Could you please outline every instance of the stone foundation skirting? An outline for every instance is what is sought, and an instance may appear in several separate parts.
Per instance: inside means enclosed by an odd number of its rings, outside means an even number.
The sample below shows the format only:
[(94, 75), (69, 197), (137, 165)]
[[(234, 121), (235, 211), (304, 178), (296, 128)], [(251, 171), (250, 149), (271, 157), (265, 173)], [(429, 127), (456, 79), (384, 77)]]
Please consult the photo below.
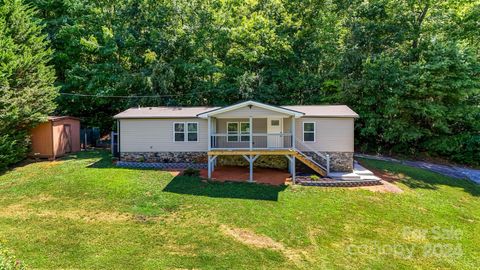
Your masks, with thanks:
[[(254, 163), (254, 167), (263, 168), (284, 169), (288, 169), (288, 160), (285, 156), (271, 155), (260, 155)], [(242, 156), (235, 156), (218, 156), (218, 165), (235, 166), (249, 166), (249, 162)]]
[(156, 163), (136, 162), (118, 161), (116, 164), (117, 167), (128, 168), (142, 168), (155, 169), (185, 169), (189, 168), (198, 169), (205, 169), (207, 168), (207, 164), (201, 163)]
[[(330, 172), (353, 172), (353, 152), (320, 152), (324, 155), (330, 155)], [(314, 152), (302, 152), (311, 157), (317, 162), (322, 165), (326, 167), (326, 160), (321, 157)]]
[[(160, 163), (185, 163), (190, 164), (199, 163), (203, 164), (207, 163), (207, 152), (122, 152), (120, 155), (120, 161), (131, 162)], [(349, 172), (353, 171), (353, 152), (322, 152), (323, 155), (330, 154), (330, 172)], [(255, 162), (254, 166), (257, 167), (284, 169), (288, 169), (288, 160), (282, 156), (260, 156)], [(219, 165), (248, 166), (248, 162), (241, 156), (219, 156)], [(326, 161), (313, 152), (303, 152), (312, 157), (317, 162), (326, 167)], [(302, 162), (297, 162), (298, 164)]]
[(134, 162), (157, 163), (203, 163), (207, 163), (207, 152), (121, 152), (120, 155), (120, 160), (127, 162)]

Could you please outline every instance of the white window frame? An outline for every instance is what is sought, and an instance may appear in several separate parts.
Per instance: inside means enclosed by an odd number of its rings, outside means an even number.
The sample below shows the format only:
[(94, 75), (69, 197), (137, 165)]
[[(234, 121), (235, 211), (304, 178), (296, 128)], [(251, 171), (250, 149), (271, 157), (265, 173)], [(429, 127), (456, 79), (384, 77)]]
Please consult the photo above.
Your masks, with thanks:
[[(309, 121), (307, 122), (303, 122), (302, 125), (302, 141), (308, 143), (312, 143), (316, 142), (316, 122), (313, 122)], [(313, 141), (305, 141), (305, 132), (309, 133), (313, 133)], [(305, 124), (313, 124), (313, 131), (305, 131)]]
[[(199, 128), (200, 130), (199, 122), (174, 122), (173, 125), (173, 142), (199, 142)], [(188, 124), (195, 124), (197, 125), (197, 129), (196, 133), (197, 135), (197, 139), (194, 141), (189, 141), (188, 138)], [(175, 134), (181, 132), (176, 132), (175, 129), (175, 125), (178, 124), (183, 124), (184, 126), (184, 132), (183, 130), (184, 136), (184, 140), (182, 141), (176, 141), (175, 138)], [(189, 132), (192, 133), (194, 132)]]
[[(247, 133), (242, 133), (241, 128), (241, 124), (246, 124), (249, 126), (249, 130), (251, 128), (250, 126), (250, 122), (243, 121), (239, 122), (227, 122), (226, 124), (226, 128), (227, 142), (250, 142), (250, 136), (248, 140), (244, 141), (241, 140), (241, 137), (244, 136), (250, 135), (250, 131)], [(229, 124), (237, 124), (237, 132), (234, 134), (230, 134), (228, 128)], [(237, 137), (237, 140), (230, 140), (230, 137), (232, 137), (235, 136)]]

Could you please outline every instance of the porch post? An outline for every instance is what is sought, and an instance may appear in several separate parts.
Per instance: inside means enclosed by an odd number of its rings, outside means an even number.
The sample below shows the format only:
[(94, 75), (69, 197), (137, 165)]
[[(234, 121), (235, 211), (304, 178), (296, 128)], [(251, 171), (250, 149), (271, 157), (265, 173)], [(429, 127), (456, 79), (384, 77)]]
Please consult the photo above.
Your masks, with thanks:
[(212, 174), (215, 170), (216, 163), (215, 165), (216, 158), (215, 160), (215, 158), (211, 160), (213, 161), (210, 163), (212, 163), (211, 168)]
[(291, 126), (291, 130), (292, 148), (294, 149), (296, 148), (295, 144), (296, 140), (296, 125), (295, 118), (296, 120), (295, 116), (292, 116)]
[(254, 155), (256, 156), (250, 155), (243, 155), (243, 156), (249, 163), (249, 178), (248, 182), (254, 182), (253, 177), (253, 164), (255, 161), (260, 155)]
[(253, 157), (251, 154), (249, 157), (250, 169), (249, 178), (249, 182), (253, 182)]
[(253, 146), (253, 120), (251, 115), (249, 118), (249, 145), (250, 151), (252, 150)]
[(291, 166), (291, 167), (292, 183), (295, 184), (296, 182), (296, 175), (295, 160), (296, 159), (295, 156), (292, 155)]
[(218, 155), (214, 155), (216, 156), (211, 156), (211, 172), (213, 173), (215, 170), (217, 159)]
[(212, 169), (212, 158), (209, 154), (208, 156), (208, 178), (211, 179)]
[(212, 141), (211, 134), (212, 134), (211, 129), (212, 129), (211, 124), (211, 118), (212, 117), (208, 116), (208, 151), (212, 150), (211, 149), (211, 139)]

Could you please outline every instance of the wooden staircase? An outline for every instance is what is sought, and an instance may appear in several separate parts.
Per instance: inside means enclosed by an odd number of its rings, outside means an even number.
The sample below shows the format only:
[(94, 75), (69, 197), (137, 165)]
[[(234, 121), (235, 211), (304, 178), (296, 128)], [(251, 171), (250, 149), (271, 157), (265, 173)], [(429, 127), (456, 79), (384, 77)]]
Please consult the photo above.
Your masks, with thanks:
[(293, 151), (293, 155), (299, 160), (306, 165), (322, 176), (327, 176), (327, 172), (325, 168), (321, 165), (315, 161), (310, 157), (298, 150), (291, 150)]

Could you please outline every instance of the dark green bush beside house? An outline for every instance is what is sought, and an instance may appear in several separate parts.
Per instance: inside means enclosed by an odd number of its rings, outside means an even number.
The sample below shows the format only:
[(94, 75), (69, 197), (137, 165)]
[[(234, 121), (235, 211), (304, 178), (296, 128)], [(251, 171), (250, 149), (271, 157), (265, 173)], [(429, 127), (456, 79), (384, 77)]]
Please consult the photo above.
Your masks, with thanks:
[(53, 52), (48, 48), (49, 44), (44, 33), (42, 34), (43, 27), (40, 20), (36, 19), (37, 14), (31, 6), (23, 4), (21, 0), (2, 0), (0, 6), (0, 42), (1, 46), (0, 61), (0, 171), (8, 166), (25, 158), (29, 150), (29, 130), (39, 123), (46, 121), (47, 115), (52, 112), (55, 107), (53, 100), (57, 94), (54, 86), (55, 74), (53, 67), (48, 65)]

